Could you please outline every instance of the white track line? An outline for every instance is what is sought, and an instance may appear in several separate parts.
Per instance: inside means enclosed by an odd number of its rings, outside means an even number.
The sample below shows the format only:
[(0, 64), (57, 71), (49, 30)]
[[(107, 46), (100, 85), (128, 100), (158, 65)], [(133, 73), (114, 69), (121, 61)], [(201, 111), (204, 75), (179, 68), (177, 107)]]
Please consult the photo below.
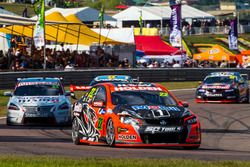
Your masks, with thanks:
[(191, 88), (189, 89), (180, 89), (168, 90), (171, 91), (175, 92), (180, 91), (187, 91), (196, 90), (198, 88)]
[(5, 119), (7, 118), (5, 117), (0, 117), (0, 120)]

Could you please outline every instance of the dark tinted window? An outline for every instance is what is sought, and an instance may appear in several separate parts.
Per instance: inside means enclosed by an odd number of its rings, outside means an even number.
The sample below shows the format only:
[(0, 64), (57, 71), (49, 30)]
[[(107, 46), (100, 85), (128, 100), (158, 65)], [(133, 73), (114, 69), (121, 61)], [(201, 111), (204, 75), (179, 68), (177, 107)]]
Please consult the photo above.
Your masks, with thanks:
[(111, 96), (112, 100), (112, 103), (116, 105), (118, 104), (137, 105), (177, 105), (176, 101), (166, 92), (152, 91), (123, 91), (119, 92), (113, 92)]
[(232, 84), (235, 80), (236, 82), (236, 77), (232, 77), (232, 78), (229, 76), (217, 76), (215, 77), (209, 77), (204, 80), (204, 83), (207, 84), (219, 83)]
[(52, 96), (63, 95), (63, 90), (61, 86), (59, 84), (55, 83), (55, 85), (44, 85), (46, 84), (40, 85), (32, 85), (20, 86), (15, 89), (14, 94), (14, 95), (19, 96)]
[(106, 92), (105, 87), (100, 87), (98, 90), (98, 91), (95, 97), (94, 101), (101, 101), (106, 102)]

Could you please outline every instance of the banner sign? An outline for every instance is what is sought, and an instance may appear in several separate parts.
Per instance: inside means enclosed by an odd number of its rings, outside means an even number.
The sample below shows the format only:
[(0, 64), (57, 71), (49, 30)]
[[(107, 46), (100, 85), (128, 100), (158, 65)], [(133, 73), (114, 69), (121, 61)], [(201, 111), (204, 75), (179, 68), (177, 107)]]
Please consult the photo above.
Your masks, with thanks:
[(171, 6), (181, 4), (181, 0), (169, 0), (169, 6)]
[(232, 50), (238, 50), (238, 38), (237, 23), (237, 18), (233, 19), (230, 23), (230, 30), (228, 36), (229, 49)]
[(170, 33), (169, 40), (172, 46), (177, 47), (181, 47), (181, 37), (182, 39), (181, 30), (181, 5), (173, 5), (172, 7), (171, 5), (171, 10), (172, 10), (171, 14), (170, 23)]
[(45, 22), (44, 18), (45, 12), (45, 4), (44, 0), (38, 0), (34, 5), (34, 9), (36, 14), (38, 15), (38, 19), (35, 26), (34, 31), (34, 36), (33, 34), (34, 42), (35, 46), (37, 47), (41, 47), (45, 45), (45, 33), (44, 35)]

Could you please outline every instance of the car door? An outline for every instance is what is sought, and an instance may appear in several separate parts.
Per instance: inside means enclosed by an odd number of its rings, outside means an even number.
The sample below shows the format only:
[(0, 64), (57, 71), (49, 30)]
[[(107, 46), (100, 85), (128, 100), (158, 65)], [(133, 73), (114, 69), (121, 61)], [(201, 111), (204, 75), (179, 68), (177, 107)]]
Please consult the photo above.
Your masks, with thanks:
[(247, 88), (248, 90), (247, 86), (248, 87), (246, 82), (245, 82), (244, 78), (240, 77), (239, 76), (238, 82), (238, 86), (240, 94), (240, 97), (245, 97), (247, 92)]
[(107, 92), (105, 87), (103, 86), (99, 86), (98, 88), (97, 86), (97, 90), (96, 94), (93, 99), (92, 103), (92, 107), (96, 112), (97, 117), (98, 119), (95, 126), (99, 131), (102, 137), (104, 127), (105, 125), (105, 121), (104, 117), (107, 111), (106, 109), (107, 103)]

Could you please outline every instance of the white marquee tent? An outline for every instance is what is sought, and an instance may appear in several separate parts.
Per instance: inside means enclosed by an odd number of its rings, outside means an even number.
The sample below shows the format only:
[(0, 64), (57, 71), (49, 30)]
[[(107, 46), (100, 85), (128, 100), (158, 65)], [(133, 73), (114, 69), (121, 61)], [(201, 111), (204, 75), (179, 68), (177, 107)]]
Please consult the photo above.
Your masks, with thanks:
[[(52, 8), (46, 11), (45, 10), (45, 15), (48, 15), (54, 12), (58, 12), (62, 14), (65, 17), (73, 14), (77, 16), (77, 18), (83, 22), (94, 22), (98, 21), (99, 11), (95, 9), (89, 7), (73, 8), (60, 8), (54, 7), (56, 8)], [(105, 14), (104, 15), (104, 20), (107, 21), (117, 21), (114, 18)], [(32, 17), (35, 19), (38, 17), (36, 16)]]
[[(154, 6), (146, 7), (136, 6), (132, 6), (127, 9), (113, 16), (117, 21), (117, 23), (116, 23), (118, 27), (122, 27), (122, 22), (125, 21), (138, 21), (140, 16), (140, 12), (142, 12), (142, 18), (144, 21), (147, 20), (169, 20), (171, 15), (171, 8), (168, 6)], [(185, 19), (209, 19), (214, 18), (214, 16), (198, 9), (192, 7), (188, 5), (182, 5), (182, 18)]]

